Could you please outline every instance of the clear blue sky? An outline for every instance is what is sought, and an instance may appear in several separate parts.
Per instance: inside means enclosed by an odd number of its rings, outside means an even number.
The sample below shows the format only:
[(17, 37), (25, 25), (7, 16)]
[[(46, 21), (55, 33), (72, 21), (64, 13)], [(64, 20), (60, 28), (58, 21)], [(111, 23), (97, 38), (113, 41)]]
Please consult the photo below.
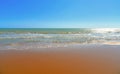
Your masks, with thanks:
[(120, 0), (0, 0), (0, 28), (38, 28), (93, 28), (100, 28), (98, 27), (105, 28), (120, 28)]

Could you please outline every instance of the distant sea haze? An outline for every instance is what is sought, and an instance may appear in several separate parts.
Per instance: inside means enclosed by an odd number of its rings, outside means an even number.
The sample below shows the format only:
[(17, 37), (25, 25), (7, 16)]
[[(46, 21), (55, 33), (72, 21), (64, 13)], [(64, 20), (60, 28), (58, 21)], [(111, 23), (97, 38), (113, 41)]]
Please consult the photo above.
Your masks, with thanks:
[(0, 31), (0, 48), (17, 48), (23, 46), (27, 46), (32, 48), (33, 47), (32, 46), (32, 45), (36, 45), (37, 46), (33, 46), (34, 48), (35, 47), (39, 46), (39, 48), (44, 47), (42, 48), (53, 47), (57, 47), (55, 46), (59, 47), (59, 46), (61, 47), (69, 45), (78, 44), (82, 45), (83, 44), (99, 44), (116, 45), (120, 45), (120, 28), (98, 28), (94, 29), (90, 28), (1, 28)]

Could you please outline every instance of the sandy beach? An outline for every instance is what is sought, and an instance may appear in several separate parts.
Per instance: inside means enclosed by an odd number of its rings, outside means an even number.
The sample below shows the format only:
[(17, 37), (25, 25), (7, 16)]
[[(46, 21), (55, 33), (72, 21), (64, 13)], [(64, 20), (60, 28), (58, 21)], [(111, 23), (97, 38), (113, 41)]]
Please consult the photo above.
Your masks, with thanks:
[(119, 51), (120, 46), (110, 45), (106, 45), (98, 46), (94, 45), (92, 46), (86, 45), (84, 46), (64, 47), (58, 48), (48, 48), (40, 50), (1, 50), (0, 53), (0, 74), (119, 74), (120, 72), (120, 57), (119, 59), (120, 53), (120, 49)]

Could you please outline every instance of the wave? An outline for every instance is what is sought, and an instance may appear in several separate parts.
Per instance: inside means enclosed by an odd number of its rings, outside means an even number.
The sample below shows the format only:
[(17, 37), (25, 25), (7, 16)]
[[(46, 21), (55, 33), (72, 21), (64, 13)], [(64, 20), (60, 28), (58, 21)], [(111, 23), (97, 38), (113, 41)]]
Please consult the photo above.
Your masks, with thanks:
[(95, 42), (111, 41), (120, 41), (120, 34), (10, 34), (12, 35), (8, 34), (10, 35), (6, 34), (8, 35), (0, 35), (0, 43), (2, 39), (3, 41), (6, 40), (10, 41), (8, 40), (13, 41), (11, 40), (15, 41), (15, 39), (17, 43), (18, 40), (32, 42), (32, 41), (37, 42), (44, 42), (48, 43), (49, 42), (54, 43), (58, 43), (56, 42), (61, 43), (74, 43), (72, 42), (77, 43), (85, 43), (85, 42), (89, 43), (95, 41), (93, 42), (97, 41)]
[(39, 42), (37, 43), (45, 44), (47, 45), (56, 43), (57, 44), (61, 43), (64, 44), (94, 44), (92, 43), (99, 44), (118, 44), (119, 46), (120, 40), (120, 29), (118, 28), (98, 28), (94, 29), (80, 29), (82, 30), (76, 29), (72, 29), (66, 30), (66, 28), (63, 32), (63, 28), (61, 32), (61, 30), (57, 30), (57, 32), (55, 33), (52, 32), (51, 34), (48, 29), (46, 32), (48, 31), (48, 33), (40, 32), (36, 31), (37, 32), (33, 31), (35, 32), (25, 32), (23, 31), (22, 33), (22, 31), (18, 33), (15, 31), (10, 32), (6, 31), (1, 31), (0, 36), (0, 44), (16, 43), (27, 42), (27, 43), (31, 42), (35, 43)]

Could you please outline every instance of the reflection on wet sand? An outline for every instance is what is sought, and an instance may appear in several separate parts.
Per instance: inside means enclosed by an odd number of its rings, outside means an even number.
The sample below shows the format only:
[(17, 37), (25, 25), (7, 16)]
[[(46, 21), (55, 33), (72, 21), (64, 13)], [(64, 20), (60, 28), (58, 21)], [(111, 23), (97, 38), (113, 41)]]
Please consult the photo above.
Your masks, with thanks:
[(60, 48), (48, 49), (50, 50), (45, 49), (45, 51), (27, 51), (29, 50), (23, 51), (1, 51), (0, 56), (0, 68), (2, 72), (0, 74), (119, 74), (120, 68), (120, 60), (119, 55), (120, 57), (119, 51), (120, 53), (119, 47), (113, 46), (95, 47), (91, 47), (87, 46), (89, 47), (83, 47), (79, 48), (79, 47), (72, 48), (66, 47), (68, 48)]

